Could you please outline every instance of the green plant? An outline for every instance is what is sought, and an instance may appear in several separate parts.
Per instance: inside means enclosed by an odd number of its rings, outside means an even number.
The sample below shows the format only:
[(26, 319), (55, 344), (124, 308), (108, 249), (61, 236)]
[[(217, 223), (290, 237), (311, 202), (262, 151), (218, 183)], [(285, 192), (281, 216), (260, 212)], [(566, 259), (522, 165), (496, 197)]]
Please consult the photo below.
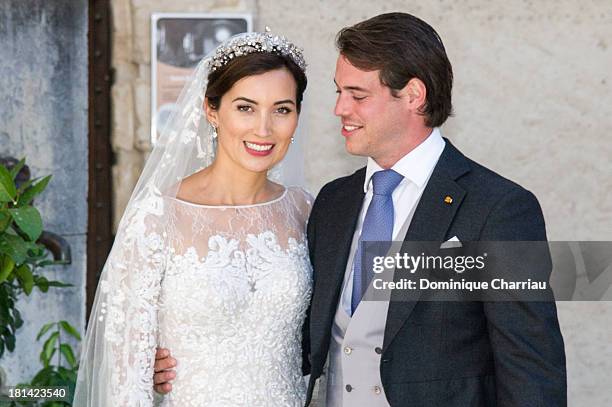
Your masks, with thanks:
[[(72, 348), (69, 344), (62, 341), (62, 333), (75, 339), (80, 342), (81, 337), (75, 328), (66, 321), (62, 321), (49, 323), (43, 326), (39, 332), (36, 339), (38, 341), (47, 335), (40, 354), (40, 360), (43, 365), (43, 369), (36, 373), (30, 383), (22, 383), (16, 387), (22, 387), (43, 388), (52, 386), (55, 387), (68, 387), (68, 395), (74, 394), (76, 383), (78, 368), (78, 362)], [(70, 403), (62, 401), (47, 401), (39, 405), (42, 407), (51, 407), (70, 406)], [(55, 355), (57, 358), (57, 364), (52, 364)], [(15, 403), (12, 405), (25, 405), (21, 403)]]
[(42, 292), (47, 292), (50, 287), (66, 287), (71, 285), (55, 281), (51, 281), (37, 273), (40, 268), (57, 262), (47, 259), (48, 252), (44, 246), (36, 242), (43, 230), (42, 219), (39, 212), (32, 204), (33, 199), (45, 189), (50, 180), (51, 176), (30, 180), (18, 186), (15, 181), (18, 174), (25, 164), (25, 160), (22, 160), (9, 170), (0, 164), (0, 359), (4, 353), (5, 349), (11, 352), (15, 349), (15, 332), (24, 324), (16, 305), (18, 298), (22, 293), (29, 296), (35, 286)]

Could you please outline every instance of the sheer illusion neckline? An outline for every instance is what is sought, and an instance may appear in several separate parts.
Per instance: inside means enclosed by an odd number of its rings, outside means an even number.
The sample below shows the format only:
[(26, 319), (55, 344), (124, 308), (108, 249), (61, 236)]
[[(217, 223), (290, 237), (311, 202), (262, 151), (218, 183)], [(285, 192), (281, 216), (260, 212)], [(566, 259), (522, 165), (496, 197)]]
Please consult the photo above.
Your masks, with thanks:
[(246, 208), (250, 208), (269, 205), (281, 201), (287, 195), (288, 187), (284, 187), (284, 189), (281, 195), (271, 200), (263, 202), (253, 204), (237, 205), (213, 205), (199, 204), (187, 201), (174, 197), (167, 197), (170, 199), (182, 204), (189, 206), (202, 208), (223, 209), (230, 209), (235, 208), (239, 209)]

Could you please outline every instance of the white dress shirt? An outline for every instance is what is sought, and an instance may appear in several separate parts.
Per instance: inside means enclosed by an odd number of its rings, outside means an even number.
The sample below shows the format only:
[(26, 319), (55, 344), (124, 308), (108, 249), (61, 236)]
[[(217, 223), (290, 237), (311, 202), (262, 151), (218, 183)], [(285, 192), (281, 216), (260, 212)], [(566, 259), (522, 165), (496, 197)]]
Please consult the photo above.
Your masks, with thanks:
[[(393, 240), (403, 240), (404, 236), (397, 235), (419, 201), (436, 164), (445, 147), (445, 143), (439, 128), (434, 128), (429, 136), (419, 145), (403, 157), (391, 168), (404, 177), (392, 194), (392, 198), (394, 206), (394, 217)], [(375, 172), (384, 170), (374, 159), (368, 158), (364, 188), (365, 195), (354, 235), (344, 280), (341, 299), (341, 305), (348, 315), (351, 315), (351, 307), (353, 276), (353, 261), (367, 210), (372, 199), (373, 193), (372, 177)]]

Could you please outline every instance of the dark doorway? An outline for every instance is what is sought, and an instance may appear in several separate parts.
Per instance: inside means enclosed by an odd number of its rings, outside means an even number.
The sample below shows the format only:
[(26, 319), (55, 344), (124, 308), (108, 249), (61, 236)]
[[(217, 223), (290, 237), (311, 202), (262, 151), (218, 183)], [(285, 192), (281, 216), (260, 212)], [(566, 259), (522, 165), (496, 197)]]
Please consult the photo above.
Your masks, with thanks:
[(86, 314), (88, 319), (92, 307), (99, 278), (107, 256), (111, 248), (113, 239), (112, 228), (112, 198), (111, 169), (113, 157), (110, 141), (110, 105), (111, 101), (110, 92), (113, 79), (111, 64), (111, 17), (109, 0), (89, 0), (89, 30), (88, 34), (89, 62), (89, 115), (88, 119), (89, 133), (89, 166), (87, 262), (86, 297)]

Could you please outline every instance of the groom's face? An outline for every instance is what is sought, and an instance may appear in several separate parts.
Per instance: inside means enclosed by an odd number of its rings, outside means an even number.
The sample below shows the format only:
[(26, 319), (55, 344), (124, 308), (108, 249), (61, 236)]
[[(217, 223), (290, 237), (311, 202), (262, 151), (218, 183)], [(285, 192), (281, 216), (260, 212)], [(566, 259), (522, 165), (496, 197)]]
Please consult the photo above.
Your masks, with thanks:
[(410, 114), (401, 98), (397, 98), (392, 95), (390, 88), (382, 84), (379, 78), (379, 71), (363, 71), (352, 65), (344, 56), (340, 55), (336, 64), (335, 82), (338, 94), (334, 112), (341, 120), (342, 128), (341, 132), (345, 139), (345, 147), (350, 154), (371, 157), (383, 166), (396, 154), (406, 128)]

